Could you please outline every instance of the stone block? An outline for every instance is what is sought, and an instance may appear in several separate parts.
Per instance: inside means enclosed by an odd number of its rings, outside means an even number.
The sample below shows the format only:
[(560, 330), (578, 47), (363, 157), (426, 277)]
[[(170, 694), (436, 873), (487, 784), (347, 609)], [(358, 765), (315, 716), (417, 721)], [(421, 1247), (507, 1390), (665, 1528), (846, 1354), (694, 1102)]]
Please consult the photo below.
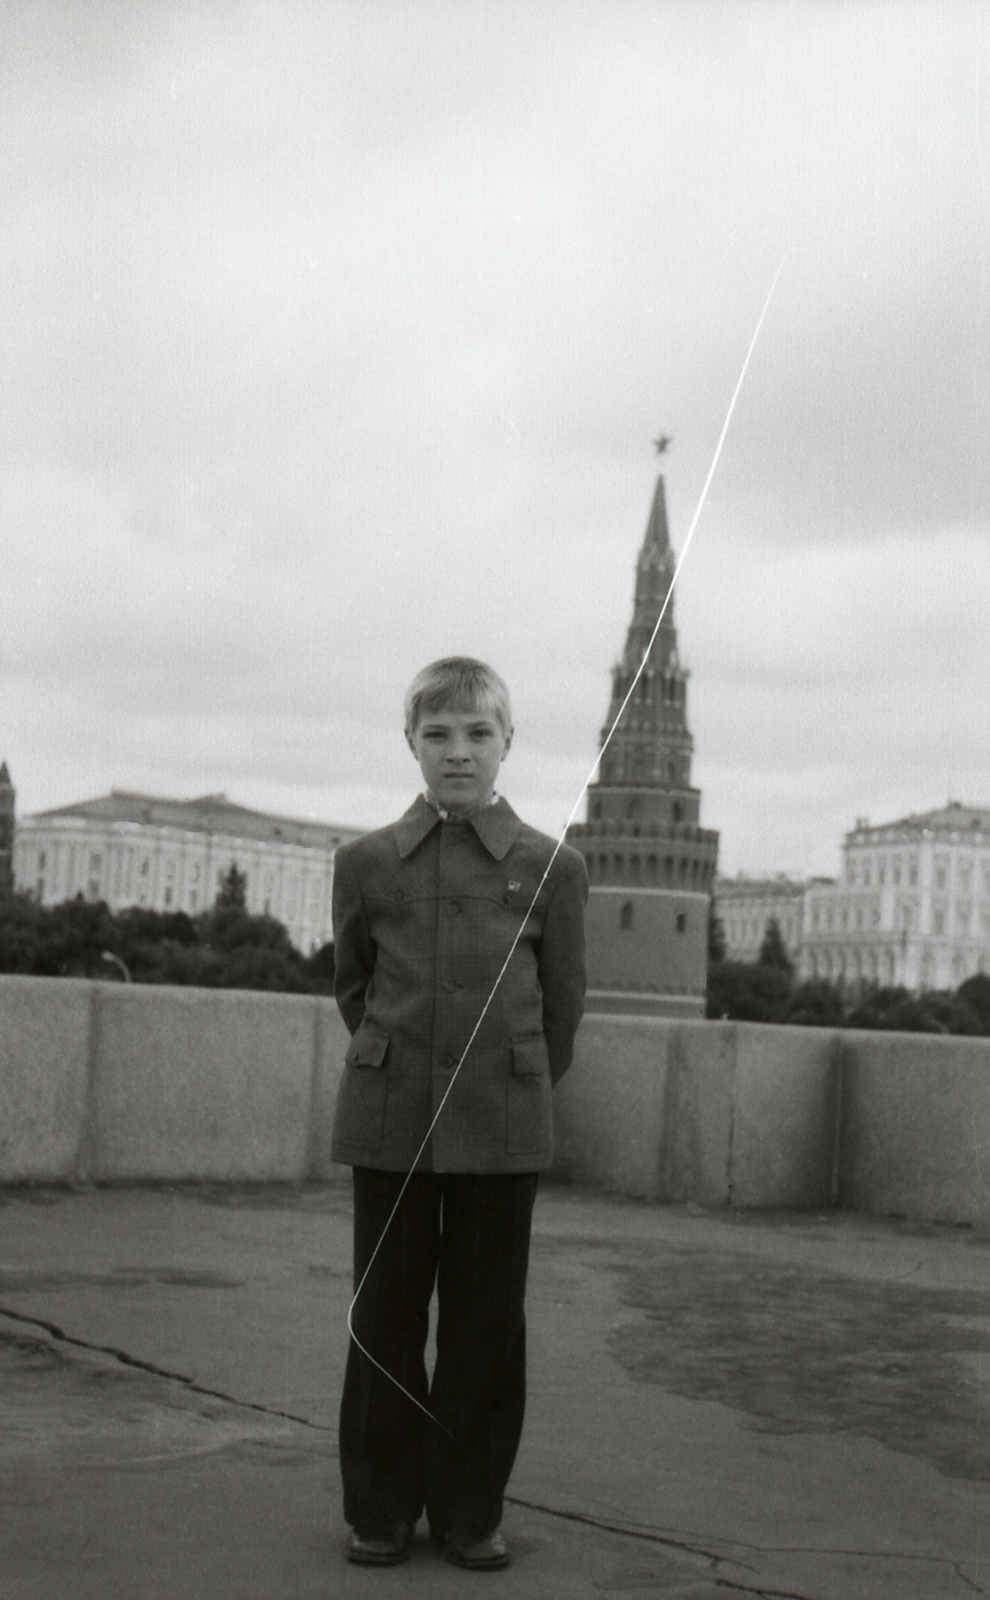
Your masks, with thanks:
[(314, 1066), (315, 1000), (311, 997), (243, 991), (98, 984), (87, 1177), (96, 1180), (294, 1181), (305, 1177)]
[(84, 980), (11, 976), (0, 976), (0, 1183), (73, 1181), (77, 1175), (77, 1161), (85, 1124), (92, 995), (92, 985)]
[(663, 1186), (661, 1159), (669, 1044), (672, 1025), (660, 1019), (586, 1016), (578, 1033), (574, 1064), (554, 1090), (555, 1158), (553, 1172), (557, 1178), (631, 1196), (661, 1198)]
[(918, 1034), (850, 1031), (842, 1035), (843, 1058), (838, 1199), (841, 1206), (880, 1215), (896, 1215), (954, 1223), (990, 1224), (990, 1039)]
[(663, 1141), (660, 1158), (662, 1179), (660, 1197), (673, 1203), (729, 1204), (729, 1156), (737, 1025), (705, 1021), (670, 1023), (669, 1061), (662, 1119)]
[(839, 1045), (836, 1034), (824, 1029), (744, 1023), (736, 1025), (735, 1085), (730, 1175), (731, 1203), (738, 1206), (765, 1207), (821, 1208), (831, 1204), (838, 1104)]

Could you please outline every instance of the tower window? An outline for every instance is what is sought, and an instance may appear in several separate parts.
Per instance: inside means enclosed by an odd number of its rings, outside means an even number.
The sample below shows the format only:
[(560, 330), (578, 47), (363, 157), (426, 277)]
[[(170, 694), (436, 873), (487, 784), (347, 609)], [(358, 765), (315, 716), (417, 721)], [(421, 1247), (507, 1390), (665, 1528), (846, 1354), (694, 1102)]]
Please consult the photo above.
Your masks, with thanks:
[(633, 924), (634, 908), (632, 902), (628, 901), (621, 906), (619, 923), (621, 929), (627, 930), (632, 928)]
[(681, 801), (675, 801), (672, 808), (673, 818), (674, 822), (681, 822), (683, 815), (683, 807)]
[(678, 912), (675, 917), (675, 928), (678, 933), (682, 934), (686, 932), (687, 924), (686, 912)]

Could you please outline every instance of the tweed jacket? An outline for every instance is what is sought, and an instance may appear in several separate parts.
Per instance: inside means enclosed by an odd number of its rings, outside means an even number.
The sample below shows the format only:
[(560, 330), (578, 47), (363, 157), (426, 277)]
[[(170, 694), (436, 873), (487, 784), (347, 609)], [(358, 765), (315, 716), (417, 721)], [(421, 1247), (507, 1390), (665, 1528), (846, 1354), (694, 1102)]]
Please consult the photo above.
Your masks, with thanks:
[(417, 1170), (444, 1173), (510, 1173), (546, 1169), (552, 1154), (551, 1087), (569, 1067), (585, 997), (584, 912), (588, 889), (584, 858), (568, 845), (560, 848), (455, 1082), (454, 1074), (553, 853), (555, 841), (523, 823), (502, 798), (465, 820), (442, 816), (422, 795), (398, 822), (342, 846), (336, 854), (333, 899), (337, 1004), (352, 1036), (339, 1086), (331, 1155), (342, 1164), (408, 1172), (447, 1090), (451, 1089)]

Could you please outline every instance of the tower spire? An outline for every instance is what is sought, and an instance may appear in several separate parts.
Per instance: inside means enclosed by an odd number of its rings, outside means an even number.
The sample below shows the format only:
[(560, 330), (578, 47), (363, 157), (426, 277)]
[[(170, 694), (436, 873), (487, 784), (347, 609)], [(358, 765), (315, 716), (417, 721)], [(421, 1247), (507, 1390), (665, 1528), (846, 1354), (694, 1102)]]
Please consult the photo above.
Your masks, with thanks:
[(700, 1015), (704, 1004), (708, 898), (717, 860), (718, 834), (699, 825), (700, 791), (691, 785), (692, 738), (687, 723), (687, 671), (680, 665), (671, 591), (676, 564), (668, 533), (664, 478), (657, 478), (643, 542), (636, 561), (633, 607), (622, 657), (612, 669), (612, 693), (602, 744), (614, 725), (614, 733), (601, 754), (598, 779), (588, 788), (588, 819), (568, 828), (567, 840), (584, 854), (590, 881), (588, 915), (589, 1009), (672, 1015)]

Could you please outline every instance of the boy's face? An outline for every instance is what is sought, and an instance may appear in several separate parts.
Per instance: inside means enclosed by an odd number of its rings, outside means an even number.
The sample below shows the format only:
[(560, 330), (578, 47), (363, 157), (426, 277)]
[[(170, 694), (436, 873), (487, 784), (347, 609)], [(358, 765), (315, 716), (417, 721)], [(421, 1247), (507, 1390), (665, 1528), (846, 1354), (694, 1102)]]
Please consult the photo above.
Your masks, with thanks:
[(438, 802), (449, 811), (462, 813), (490, 801), (500, 764), (511, 744), (511, 730), (505, 734), (498, 719), (486, 712), (445, 710), (440, 712), (423, 712), (414, 732), (407, 733), (407, 740), (420, 765), (426, 784)]

